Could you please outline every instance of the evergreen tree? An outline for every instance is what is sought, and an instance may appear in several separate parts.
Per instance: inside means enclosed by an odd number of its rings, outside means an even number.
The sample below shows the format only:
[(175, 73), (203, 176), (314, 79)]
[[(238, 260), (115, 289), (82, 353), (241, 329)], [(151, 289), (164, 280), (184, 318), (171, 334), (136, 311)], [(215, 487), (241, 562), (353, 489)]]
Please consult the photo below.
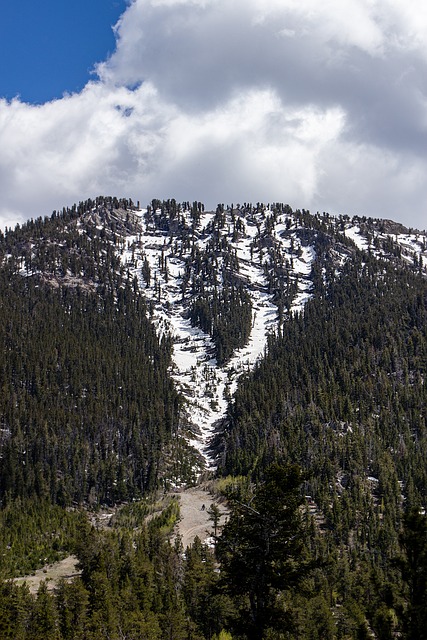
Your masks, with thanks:
[(406, 639), (411, 640), (422, 640), (427, 638), (427, 516), (420, 514), (419, 509), (415, 508), (405, 515), (403, 531), (401, 535), (401, 541), (404, 554), (402, 569), (404, 579), (408, 587), (409, 595), (408, 608), (405, 615), (405, 621)]
[(248, 637), (254, 640), (262, 640), (267, 629), (291, 629), (292, 617), (287, 608), (287, 596), (303, 578), (309, 566), (304, 543), (303, 526), (299, 508), (302, 502), (301, 491), (302, 477), (300, 469), (295, 466), (281, 466), (275, 463), (266, 470), (264, 479), (251, 498), (245, 502), (231, 498), (231, 513), (217, 545), (217, 552), (221, 565), (221, 579), (231, 594), (242, 597), (239, 626), (246, 630)]

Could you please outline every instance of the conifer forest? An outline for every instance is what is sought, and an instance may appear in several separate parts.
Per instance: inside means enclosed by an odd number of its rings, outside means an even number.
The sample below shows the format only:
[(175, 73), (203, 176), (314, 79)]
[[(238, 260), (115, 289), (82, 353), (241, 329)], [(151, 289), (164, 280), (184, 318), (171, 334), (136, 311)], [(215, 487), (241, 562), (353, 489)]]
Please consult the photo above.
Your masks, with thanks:
[[(200, 202), (154, 199), (143, 207), (129, 199), (100, 196), (0, 232), (0, 640), (427, 640), (427, 234), (385, 219), (314, 214), (279, 203), (220, 204), (211, 212)], [(193, 486), (206, 490), (206, 514), (212, 533), (184, 547), (179, 531), (181, 494)], [(33, 591), (23, 577), (70, 557), (76, 558), (76, 572), (53, 583), (46, 579)], [(98, 516), (106, 511), (112, 517), (100, 527)]]

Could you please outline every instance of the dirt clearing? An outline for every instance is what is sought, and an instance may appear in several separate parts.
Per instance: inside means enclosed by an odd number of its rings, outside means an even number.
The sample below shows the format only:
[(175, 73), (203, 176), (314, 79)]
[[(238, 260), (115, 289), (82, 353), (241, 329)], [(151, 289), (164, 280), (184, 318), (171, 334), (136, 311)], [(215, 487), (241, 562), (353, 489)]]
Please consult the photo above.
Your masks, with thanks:
[(213, 535), (213, 523), (209, 518), (208, 510), (211, 504), (216, 504), (222, 514), (219, 521), (219, 528), (225, 523), (226, 517), (226, 509), (225, 505), (220, 503), (215, 497), (206, 490), (199, 488), (191, 488), (177, 494), (180, 500), (180, 521), (178, 525), (178, 534), (182, 537), (182, 541), (184, 549), (193, 543), (195, 537), (197, 536), (204, 542)]
[(21, 577), (16, 579), (15, 582), (20, 585), (26, 582), (29, 588), (31, 593), (35, 594), (38, 590), (40, 584), (43, 580), (47, 581), (48, 590), (51, 591), (56, 587), (61, 578), (70, 581), (80, 574), (77, 568), (78, 559), (74, 556), (70, 556), (61, 561), (51, 565), (47, 565), (41, 569), (37, 570), (33, 575)]

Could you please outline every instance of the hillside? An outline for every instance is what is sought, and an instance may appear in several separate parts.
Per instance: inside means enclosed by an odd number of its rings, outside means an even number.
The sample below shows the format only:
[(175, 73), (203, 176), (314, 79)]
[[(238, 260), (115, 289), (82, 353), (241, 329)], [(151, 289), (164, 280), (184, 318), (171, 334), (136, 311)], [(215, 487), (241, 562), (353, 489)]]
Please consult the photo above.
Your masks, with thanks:
[[(164, 547), (160, 583), (166, 600), (133, 605), (141, 619), (127, 637), (167, 637), (166, 610), (172, 615), (175, 637), (211, 638), (223, 628), (232, 630), (233, 637), (306, 638), (418, 637), (424, 622), (414, 595), (414, 576), (409, 559), (417, 539), (417, 562), (426, 569), (416, 584), (421, 600), (427, 592), (426, 532), (427, 484), (426, 394), (424, 380), (427, 363), (427, 235), (387, 220), (310, 213), (281, 203), (222, 205), (206, 212), (202, 203), (153, 200), (145, 209), (126, 199), (99, 197), (7, 231), (0, 238), (0, 333), (2, 359), (0, 393), (0, 546), (3, 558), (0, 574), (6, 578), (38, 568), (72, 550), (82, 563), (82, 585), (89, 603), (96, 571), (101, 571), (118, 599), (123, 598), (120, 571), (128, 575), (128, 588), (136, 595), (139, 561), (131, 549), (139, 545), (150, 572), (167, 530), (176, 520), (175, 506), (146, 539), (135, 514), (125, 521), (131, 547), (126, 547), (122, 530), (92, 534), (105, 560), (89, 560), (81, 545), (81, 535), (89, 536), (79, 510), (127, 503), (137, 505), (154, 491), (196, 485), (200, 477), (225, 477), (232, 512), (217, 554), (226, 580), (233, 585), (234, 560), (225, 544), (232, 534), (237, 541), (246, 529), (232, 527), (250, 517), (239, 505), (255, 503), (268, 520), (278, 518), (278, 505), (262, 493), (263, 484), (281, 478), (292, 486), (283, 499), (292, 497), (302, 518), (298, 557), (306, 557), (311, 572), (304, 585), (265, 587), (278, 608), (273, 621), (254, 604), (255, 592), (229, 593), (217, 576), (209, 550), (196, 546), (199, 561), (205, 563), (203, 596), (219, 609), (202, 623), (201, 603), (179, 577), (179, 600), (171, 602), (166, 567), (182, 561), (187, 576), (196, 558), (178, 560), (179, 550)], [(108, 572), (108, 556), (122, 553), (132, 568)], [(286, 607), (293, 612), (287, 637), (276, 628)], [(91, 625), (79, 637), (98, 637), (99, 629), (91, 614)], [(245, 606), (254, 618), (251, 629), (243, 624)], [(319, 611), (310, 625), (303, 611)], [(7, 609), (10, 596), (5, 587), (1, 601)], [(56, 596), (44, 594), (56, 612)], [(117, 605), (112, 606), (112, 619), (119, 619)], [(21, 531), (32, 531), (24, 545)], [(271, 471), (278, 462), (287, 472)], [(190, 633), (183, 620), (192, 619)]]

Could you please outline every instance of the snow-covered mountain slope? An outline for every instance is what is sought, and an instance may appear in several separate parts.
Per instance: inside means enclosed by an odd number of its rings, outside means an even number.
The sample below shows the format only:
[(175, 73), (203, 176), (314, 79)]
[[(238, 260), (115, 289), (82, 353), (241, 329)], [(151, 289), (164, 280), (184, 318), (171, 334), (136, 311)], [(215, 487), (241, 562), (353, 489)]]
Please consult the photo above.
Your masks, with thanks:
[[(167, 203), (154, 203), (148, 209), (134, 212), (139, 232), (128, 239), (121, 255), (122, 262), (138, 280), (141, 287), (152, 304), (153, 317), (159, 331), (170, 333), (173, 339), (173, 376), (186, 400), (186, 421), (190, 428), (190, 442), (203, 456), (207, 467), (215, 467), (215, 459), (209, 451), (209, 443), (217, 427), (226, 414), (228, 405), (242, 373), (252, 368), (266, 348), (269, 332), (275, 331), (290, 313), (301, 312), (313, 288), (313, 266), (320, 235), (334, 233), (336, 237), (330, 252), (337, 269), (355, 248), (388, 257), (398, 257), (425, 269), (427, 264), (426, 239), (424, 235), (409, 232), (397, 225), (357, 219), (312, 217), (306, 212), (292, 212), (288, 206), (272, 207), (257, 206), (219, 207), (216, 213), (203, 211), (199, 204), (182, 208), (178, 213), (167, 211)], [(196, 264), (198, 258), (216, 263), (213, 282), (206, 272), (203, 291), (221, 288), (226, 273), (244, 286), (250, 297), (252, 318), (249, 338), (245, 344), (234, 350), (232, 356), (223, 363), (217, 362), (213, 337), (191, 322), (190, 307), (201, 291), (193, 284), (197, 281)], [(233, 266), (223, 266), (228, 254), (233, 256)], [(184, 285), (185, 280), (193, 282), (192, 287)]]
[[(361, 250), (425, 273), (427, 265), (427, 242), (425, 233), (411, 231), (392, 221), (322, 214), (311, 215), (308, 211), (293, 211), (287, 204), (218, 206), (216, 211), (206, 211), (200, 202), (153, 201), (145, 210), (135, 206), (130, 201), (99, 198), (80, 205), (55, 226), (58, 217), (52, 216), (50, 237), (41, 237), (42, 224), (30, 224), (31, 237), (12, 249), (24, 276), (39, 274), (53, 285), (83, 286), (93, 290), (108, 279), (108, 269), (119, 269), (136, 283), (149, 302), (150, 312), (158, 332), (171, 337), (173, 342), (173, 368), (171, 373), (185, 400), (179, 428), (200, 455), (201, 467), (215, 468), (215, 456), (209, 446), (216, 429), (226, 415), (228, 404), (242, 374), (251, 369), (267, 348), (268, 334), (277, 331), (292, 313), (301, 313), (326, 269), (339, 272), (346, 260)], [(69, 254), (67, 260), (60, 258), (66, 250)], [(91, 265), (90, 260), (95, 260), (96, 270)]]
[[(193, 295), (190, 291), (183, 295), (183, 276), (197, 247), (202, 254), (211, 240), (215, 218), (215, 214), (201, 212), (193, 235), (190, 211), (183, 211), (181, 223), (192, 235), (191, 246), (187, 246), (187, 237), (172, 236), (169, 231), (160, 231), (152, 222), (154, 217), (147, 210), (136, 212), (139, 217), (140, 233), (128, 239), (122, 254), (122, 262), (139, 280), (140, 285), (152, 303), (154, 319), (159, 331), (171, 333), (174, 345), (174, 368), (172, 373), (186, 400), (186, 417), (192, 432), (190, 443), (201, 452), (208, 467), (214, 466), (215, 462), (208, 452), (208, 445), (218, 423), (226, 414), (228, 401), (231, 397), (241, 374), (251, 368), (266, 348), (268, 334), (278, 327), (278, 307), (269, 286), (265, 268), (269, 243), (280, 253), (282, 262), (293, 266), (288, 272), (296, 290), (289, 310), (301, 311), (311, 289), (310, 275), (315, 254), (313, 247), (304, 245), (296, 232), (287, 230), (288, 217), (280, 218), (269, 236), (270, 240), (266, 247), (255, 247), (265, 231), (265, 214), (247, 216), (230, 209), (224, 211), (219, 237), (227, 240), (229, 250), (234, 253), (236, 260), (236, 275), (251, 297), (252, 319), (249, 339), (245, 345), (237, 349), (226, 363), (218, 365), (211, 336), (192, 324), (189, 313)], [(143, 275), (145, 260), (149, 263), (150, 275), (148, 282)], [(242, 223), (244, 230), (236, 231), (237, 220)], [(219, 272), (224, 257), (217, 255)], [(218, 273), (219, 286), (222, 278)]]

